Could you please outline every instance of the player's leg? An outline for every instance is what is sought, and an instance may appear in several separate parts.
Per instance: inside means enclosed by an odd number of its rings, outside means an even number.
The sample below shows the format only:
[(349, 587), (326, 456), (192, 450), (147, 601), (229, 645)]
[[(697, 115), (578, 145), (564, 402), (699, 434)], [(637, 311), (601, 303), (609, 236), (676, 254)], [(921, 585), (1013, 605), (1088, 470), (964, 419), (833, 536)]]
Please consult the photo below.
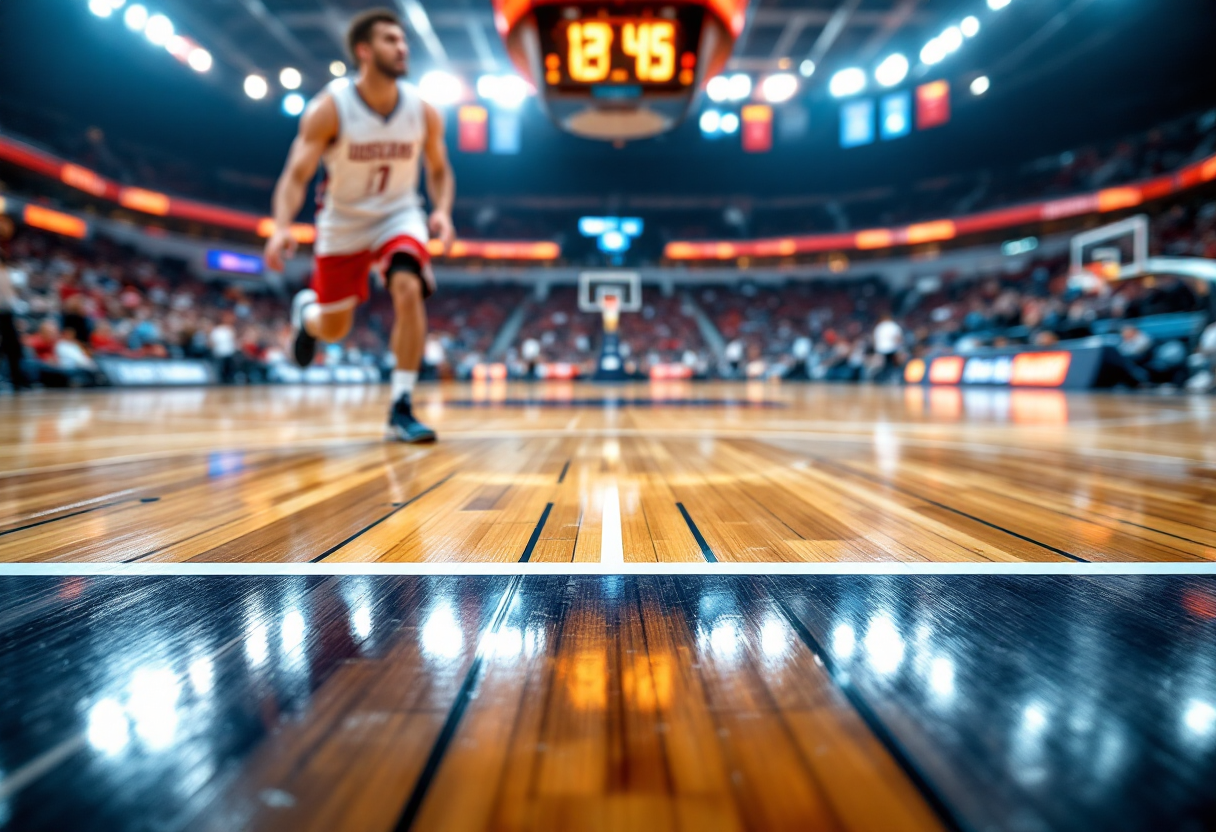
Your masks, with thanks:
[(432, 442), (436, 439), (435, 433), (416, 419), (412, 411), (412, 394), (421, 363), (427, 328), (425, 299), (429, 294), (429, 285), (424, 275), (425, 266), (412, 252), (397, 251), (389, 255), (386, 271), (386, 282), (392, 298), (394, 310), (394, 323), (389, 343), (397, 361), (392, 376), (392, 407), (389, 418), (389, 431), (393, 438), (410, 443)]
[(306, 367), (314, 360), (318, 341), (333, 343), (341, 341), (348, 335), (353, 324), (357, 306), (369, 298), (368, 276), (372, 261), (372, 252), (359, 252), (354, 254), (317, 257), (312, 286), (297, 293), (292, 304), (292, 321), (294, 332), (293, 354), (298, 366)]

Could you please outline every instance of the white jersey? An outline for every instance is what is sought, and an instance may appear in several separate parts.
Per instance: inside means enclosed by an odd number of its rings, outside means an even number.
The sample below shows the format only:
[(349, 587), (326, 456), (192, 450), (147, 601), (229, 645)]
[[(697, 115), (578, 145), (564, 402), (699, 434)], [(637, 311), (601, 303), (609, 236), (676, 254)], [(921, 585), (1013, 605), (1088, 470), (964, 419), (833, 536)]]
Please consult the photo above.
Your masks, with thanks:
[(423, 101), (413, 84), (398, 81), (399, 97), (397, 108), (386, 118), (373, 110), (361, 97), (355, 84), (348, 79), (336, 79), (325, 88), (336, 106), (339, 122), (339, 135), (323, 156), (325, 181), (318, 191), (316, 254), (321, 256), (373, 251), (395, 236), (408, 235), (425, 244), (428, 239), (425, 214), (418, 189), (426, 123)]

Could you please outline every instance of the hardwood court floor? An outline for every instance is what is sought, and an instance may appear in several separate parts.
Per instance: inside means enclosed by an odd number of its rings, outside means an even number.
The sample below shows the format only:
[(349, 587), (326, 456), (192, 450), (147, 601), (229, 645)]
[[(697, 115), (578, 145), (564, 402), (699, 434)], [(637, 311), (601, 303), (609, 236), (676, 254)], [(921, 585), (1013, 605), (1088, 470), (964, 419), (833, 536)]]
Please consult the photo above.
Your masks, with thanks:
[(733, 576), (528, 576), (505, 577), (3, 578), (0, 584), (0, 823), (19, 830), (427, 830), (613, 830), (926, 832), (930, 830), (1086, 830), (1182, 832), (1216, 827), (1216, 581), (1200, 577), (880, 576), (737, 577)]
[(0, 561), (146, 562), (540, 562), (1059, 561), (1216, 561), (1216, 399), (1010, 391), (794, 385), (641, 385), (605, 388), (592, 385), (427, 386), (417, 395), (420, 415), (439, 429), (443, 441), (429, 449), (386, 444), (380, 439), (386, 388), (263, 388), (39, 394), (0, 402)]

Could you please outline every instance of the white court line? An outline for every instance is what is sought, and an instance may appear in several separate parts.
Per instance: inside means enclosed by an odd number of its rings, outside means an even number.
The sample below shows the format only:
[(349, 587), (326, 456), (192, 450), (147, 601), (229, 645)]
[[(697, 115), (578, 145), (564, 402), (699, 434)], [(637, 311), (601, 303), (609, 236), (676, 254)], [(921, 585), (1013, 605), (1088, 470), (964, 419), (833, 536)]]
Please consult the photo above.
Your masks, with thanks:
[(604, 503), (601, 528), (602, 529), (600, 563), (605, 566), (622, 566), (624, 561), (619, 489), (616, 482), (604, 489)]
[(850, 562), (828, 563), (660, 563), (648, 562), (594, 563), (466, 563), (444, 562), (414, 563), (275, 563), (247, 564), (222, 563), (124, 564), (82, 563), (0, 564), (0, 577), (158, 577), (181, 576), (201, 577), (302, 576), (485, 576), (552, 575), (587, 576), (622, 575), (784, 576), (811, 575), (884, 575), (888, 576), (1013, 575), (1078, 576), (1143, 575), (1216, 576), (1216, 562), (1086, 563), (932, 563), (918, 562), (862, 563)]

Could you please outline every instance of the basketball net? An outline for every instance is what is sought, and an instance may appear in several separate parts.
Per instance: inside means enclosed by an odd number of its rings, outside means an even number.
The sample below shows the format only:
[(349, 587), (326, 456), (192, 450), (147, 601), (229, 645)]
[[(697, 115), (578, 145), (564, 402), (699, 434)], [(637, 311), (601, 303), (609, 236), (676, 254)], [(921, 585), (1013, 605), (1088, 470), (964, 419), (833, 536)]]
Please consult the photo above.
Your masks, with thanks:
[(620, 317), (620, 297), (613, 295), (604, 296), (601, 302), (601, 307), (603, 318), (604, 331), (609, 334), (615, 334), (618, 329)]

